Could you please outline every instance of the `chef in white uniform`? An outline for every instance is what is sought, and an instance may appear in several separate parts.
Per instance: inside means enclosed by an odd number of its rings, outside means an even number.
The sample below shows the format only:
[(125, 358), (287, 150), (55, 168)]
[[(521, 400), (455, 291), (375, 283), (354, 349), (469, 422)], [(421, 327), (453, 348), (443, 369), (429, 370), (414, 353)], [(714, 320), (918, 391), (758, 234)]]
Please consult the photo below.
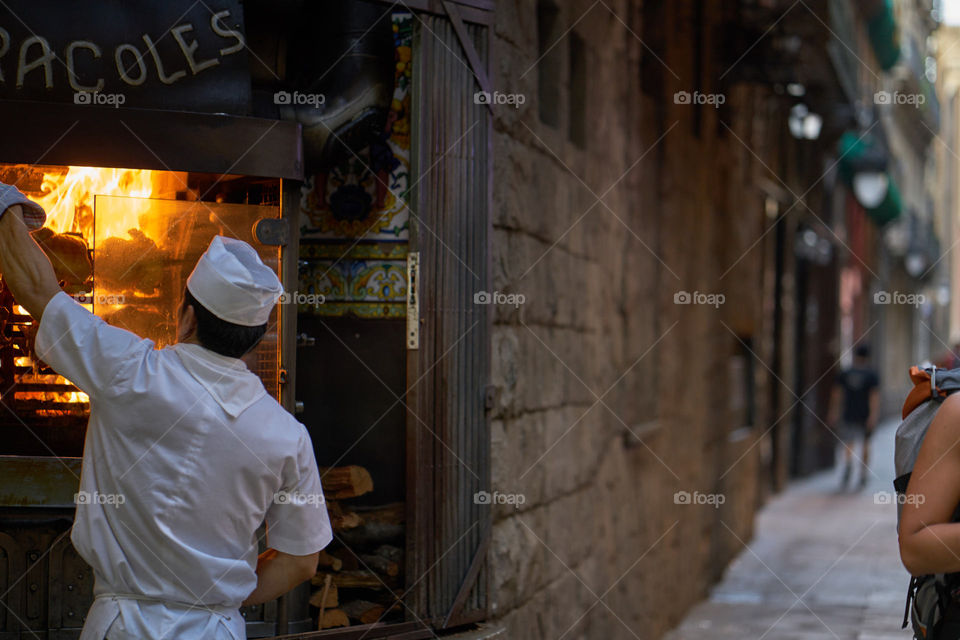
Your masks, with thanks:
[[(267, 394), (261, 382), (240, 359), (258, 344), (282, 286), (247, 243), (216, 236), (189, 278), (178, 320), (178, 343), (158, 351), (150, 341), (105, 323), (60, 290), (48, 258), (28, 233), (43, 222), (43, 211), (14, 188), (0, 183), (0, 271), (18, 303), (40, 322), (36, 339), (36, 355), (90, 396), (91, 408), (71, 542), (95, 571), (95, 600), (86, 619), (80, 640), (245, 639), (245, 625), (237, 607), (272, 600), (315, 574), (318, 553), (332, 538), (311, 440), (305, 428)], [(257, 558), (256, 529), (266, 520), (268, 550)]]

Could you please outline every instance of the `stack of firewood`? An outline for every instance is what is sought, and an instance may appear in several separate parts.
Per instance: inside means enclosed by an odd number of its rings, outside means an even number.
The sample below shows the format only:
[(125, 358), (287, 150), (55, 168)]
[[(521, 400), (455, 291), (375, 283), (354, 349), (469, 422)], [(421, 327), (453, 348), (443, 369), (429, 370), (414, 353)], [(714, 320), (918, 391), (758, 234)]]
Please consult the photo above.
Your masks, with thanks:
[(373, 491), (373, 481), (369, 472), (360, 465), (320, 469), (326, 502), (334, 534), (334, 542), (320, 554), (317, 573), (311, 581), (314, 588), (309, 604), (318, 609), (318, 628), (323, 629), (392, 620), (402, 616), (403, 559), (405, 506), (402, 502), (375, 507), (350, 507), (349, 500)]

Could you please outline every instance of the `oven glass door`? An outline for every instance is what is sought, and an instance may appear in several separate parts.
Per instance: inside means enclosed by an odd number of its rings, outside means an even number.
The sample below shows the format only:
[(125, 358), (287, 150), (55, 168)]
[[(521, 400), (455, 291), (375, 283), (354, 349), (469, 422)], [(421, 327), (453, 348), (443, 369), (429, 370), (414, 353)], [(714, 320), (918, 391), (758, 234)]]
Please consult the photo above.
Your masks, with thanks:
[[(278, 206), (236, 204), (98, 195), (94, 202), (93, 274), (92, 310), (111, 324), (125, 328), (162, 346), (175, 342), (177, 316), (187, 278), (214, 236), (221, 235), (243, 240), (255, 248), (264, 262), (280, 276), (280, 252), (278, 247), (260, 244), (253, 235), (253, 227), (260, 219), (280, 217)], [(279, 304), (268, 321), (268, 330), (256, 353), (251, 368), (260, 375), (268, 392), (277, 397), (279, 392)]]

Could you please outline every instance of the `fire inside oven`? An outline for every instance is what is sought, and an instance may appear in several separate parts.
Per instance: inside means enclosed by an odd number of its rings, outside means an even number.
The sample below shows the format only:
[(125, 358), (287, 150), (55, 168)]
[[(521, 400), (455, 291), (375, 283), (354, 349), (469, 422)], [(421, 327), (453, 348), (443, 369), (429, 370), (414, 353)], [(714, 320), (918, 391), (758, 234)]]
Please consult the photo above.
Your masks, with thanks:
[[(158, 348), (175, 342), (177, 317), (187, 276), (215, 234), (244, 239), (257, 249), (265, 263), (280, 273), (279, 248), (256, 242), (253, 229), (260, 220), (279, 217), (280, 180), (196, 173), (89, 167), (0, 164), (0, 182), (14, 184), (47, 210), (46, 226), (32, 234), (50, 258), (63, 289), (107, 322), (153, 340)], [(15, 301), (4, 283), (0, 289), (0, 425), (4, 433), (3, 455), (80, 457), (89, 410), (89, 397), (35, 356), (36, 323)], [(275, 309), (264, 338), (250, 362), (274, 397), (279, 393), (280, 350)]]

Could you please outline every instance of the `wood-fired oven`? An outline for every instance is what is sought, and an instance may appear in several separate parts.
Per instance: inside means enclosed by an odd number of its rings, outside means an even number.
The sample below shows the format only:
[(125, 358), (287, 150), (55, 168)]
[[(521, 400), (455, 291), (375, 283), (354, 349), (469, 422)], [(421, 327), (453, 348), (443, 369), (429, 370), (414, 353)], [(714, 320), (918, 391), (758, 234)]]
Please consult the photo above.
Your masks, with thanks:
[[(489, 411), (497, 396), (488, 386), (490, 310), (474, 301), (489, 283), (490, 108), (473, 94), (490, 88), (484, 69), (492, 0), (410, 0), (399, 5), (379, 0), (211, 0), (196, 2), (10, 0), (0, 8), (0, 181), (16, 185), (48, 210), (48, 223), (34, 235), (50, 257), (64, 290), (107, 321), (154, 340), (160, 347), (171, 342), (186, 277), (214, 234), (246, 239), (279, 275), (286, 293), (251, 364), (270, 393), (307, 425), (315, 444), (336, 537), (313, 579), (276, 601), (243, 610), (249, 637), (419, 638), (484, 619), (488, 598), (491, 507), (476, 496), (489, 489)], [(69, 544), (89, 405), (87, 397), (35, 356), (33, 346), (36, 325), (0, 283), (0, 638), (77, 639), (92, 598), (92, 571)], [(340, 612), (349, 627), (318, 631), (331, 608)], [(368, 229), (384, 202), (391, 202), (393, 222)], [(322, 314), (301, 294), (327, 296)], [(371, 373), (378, 384), (362, 388)]]
[[(0, 181), (15, 185), (48, 209), (48, 223), (34, 236), (50, 257), (63, 289), (113, 325), (124, 327), (163, 346), (174, 341), (176, 317), (186, 277), (214, 234), (227, 235), (249, 241), (285, 281), (296, 271), (295, 256), (285, 249), (290, 240), (282, 205), (285, 178), (298, 178), (299, 134), (297, 125), (222, 116), (197, 120), (171, 113), (138, 114), (182, 145), (182, 153), (167, 156), (162, 164), (137, 139), (132, 123), (123, 144), (140, 147), (147, 156), (137, 158), (130, 152), (123, 163), (84, 150), (86, 139), (117, 140), (104, 124), (117, 116), (89, 106), (45, 105), (37, 120), (63, 133), (62, 123), (76, 123), (37, 165), (43, 142), (24, 136), (1, 152)], [(47, 367), (33, 352), (34, 321), (17, 305), (5, 285), (0, 287), (0, 518), (0, 582), (8, 606), (0, 610), (0, 637), (76, 638), (92, 598), (92, 572), (72, 548), (68, 535), (76, 500), (80, 463), (89, 405), (85, 395)], [(312, 628), (307, 606), (308, 585), (283, 600), (244, 610), (250, 637)], [(292, 347), (293, 331), (285, 330), (283, 305), (278, 305), (252, 364), (268, 391), (283, 402), (284, 356)], [(249, 143), (260, 137), (264, 156), (251, 149), (259, 165), (240, 163), (225, 174), (222, 162), (204, 166), (201, 152), (195, 155), (190, 140), (226, 141), (240, 128)], [(22, 114), (25, 105), (6, 102), (0, 110)]]

